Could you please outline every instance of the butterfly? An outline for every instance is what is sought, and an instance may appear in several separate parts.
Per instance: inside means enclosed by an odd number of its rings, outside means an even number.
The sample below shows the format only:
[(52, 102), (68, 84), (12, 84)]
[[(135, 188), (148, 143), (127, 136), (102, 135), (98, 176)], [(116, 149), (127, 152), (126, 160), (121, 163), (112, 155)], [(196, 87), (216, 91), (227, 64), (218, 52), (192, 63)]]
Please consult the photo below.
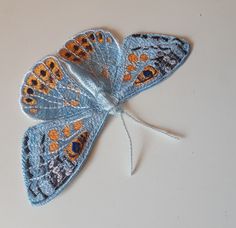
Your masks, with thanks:
[(90, 153), (93, 145), (102, 129), (105, 122), (109, 116), (122, 110), (122, 104), (132, 97), (166, 79), (184, 62), (190, 51), (190, 46), (187, 41), (174, 36), (155, 34), (133, 34), (125, 38), (121, 45), (110, 32), (99, 29), (93, 29), (82, 32), (68, 40), (65, 44), (57, 53), (47, 56), (38, 62), (26, 73), (21, 90), (20, 103), (23, 111), (29, 116), (42, 122), (28, 129), (24, 135), (22, 149), (22, 165), (24, 178), (29, 200), (34, 205), (41, 205), (47, 203), (59, 194), (82, 168)]

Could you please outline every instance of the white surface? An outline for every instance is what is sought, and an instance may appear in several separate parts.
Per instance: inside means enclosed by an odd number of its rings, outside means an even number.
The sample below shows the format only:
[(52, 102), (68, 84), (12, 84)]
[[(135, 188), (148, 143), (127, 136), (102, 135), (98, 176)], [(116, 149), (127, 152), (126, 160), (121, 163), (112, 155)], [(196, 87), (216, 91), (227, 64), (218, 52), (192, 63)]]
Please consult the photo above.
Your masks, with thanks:
[[(235, 100), (236, 96), (235, 53), (236, 49), (235, 10), (235, 1), (213, 1), (208, 0), (190, 1), (185, 0), (173, 1), (160, 0), (130, 1), (125, 0), (115, 1), (48, 1), (42, 0), (34, 1), (0, 0), (0, 45), (1, 87), (0, 91), (1, 103), (1, 129), (0, 133), (1, 147), (0, 172), (1, 187), (0, 192), (0, 227), (8, 228), (23, 227), (45, 228), (58, 227), (109, 228), (113, 227), (184, 228), (236, 228), (236, 148), (235, 144), (236, 114)], [(32, 207), (27, 201), (22, 179), (20, 158), (21, 154), (21, 139), (25, 130), (36, 122), (25, 117), (21, 112), (18, 103), (19, 90), (24, 74), (36, 61), (60, 47), (68, 38), (78, 32), (93, 27), (104, 27), (116, 32), (121, 38), (131, 33), (142, 32), (157, 32), (178, 35), (188, 38), (193, 43), (193, 51), (184, 65), (168, 80), (130, 100), (128, 107), (140, 117), (149, 122), (183, 133), (186, 137), (180, 142), (176, 142), (164, 136), (154, 134), (149, 130), (137, 126), (127, 119), (127, 122), (135, 144), (135, 156), (138, 168), (134, 176), (129, 178), (129, 166), (128, 143), (120, 119), (115, 119), (109, 122), (97, 142), (90, 159), (83, 171), (63, 193), (52, 202), (42, 207)]]

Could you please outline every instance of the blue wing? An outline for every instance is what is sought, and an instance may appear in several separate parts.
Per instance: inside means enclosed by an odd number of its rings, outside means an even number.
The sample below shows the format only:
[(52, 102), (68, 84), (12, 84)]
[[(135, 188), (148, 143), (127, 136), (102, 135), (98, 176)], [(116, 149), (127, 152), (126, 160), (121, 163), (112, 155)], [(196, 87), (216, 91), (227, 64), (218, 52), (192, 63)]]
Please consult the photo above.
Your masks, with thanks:
[(69, 69), (73, 72), (77, 72), (82, 71), (87, 73), (86, 77), (92, 79), (97, 85), (100, 89), (110, 94), (111, 94), (114, 89), (117, 70), (121, 60), (121, 51), (119, 45), (111, 33), (100, 29), (94, 30), (88, 30), (78, 34), (65, 43), (65, 45), (59, 50), (58, 54), (66, 63), (70, 65)]
[(91, 109), (92, 105), (91, 103), (94, 103), (94, 97), (73, 75), (69, 73), (65, 65), (64, 65), (54, 56), (48, 56), (37, 63), (26, 75), (22, 86), (21, 93), (21, 105), (25, 113), (31, 117), (36, 119), (47, 120), (51, 120), (70, 116), (75, 115), (78, 111)]
[(91, 150), (91, 147), (108, 114), (104, 109), (103, 102), (103, 92), (110, 94), (113, 89), (112, 85), (116, 75), (117, 65), (120, 61), (120, 49), (118, 44), (110, 33), (100, 30), (90, 30), (76, 36), (67, 42), (63, 48), (54, 56), (48, 56), (37, 63), (26, 75), (21, 91), (21, 104), (25, 113), (36, 119), (47, 120), (47, 122), (37, 125), (28, 129), (24, 137), (22, 157), (25, 182), (29, 198), (32, 204), (38, 205), (46, 203), (55, 197), (81, 168)]
[(159, 83), (168, 77), (184, 62), (190, 51), (190, 46), (187, 41), (173, 36), (154, 34), (133, 34), (133, 35), (126, 37), (122, 46), (122, 52), (123, 54), (120, 67), (116, 79), (116, 90), (114, 94), (121, 103), (125, 101), (129, 98)]
[(81, 168), (85, 162), (91, 150), (93, 144), (107, 116), (107, 112), (102, 112), (96, 111), (92, 112), (88, 111), (82, 111), (76, 115), (69, 118), (42, 123), (28, 129), (24, 137), (23, 146), (22, 163), (25, 181), (29, 199), (33, 205), (41, 205), (49, 201), (59, 194)]
[(22, 160), (26, 186), (31, 203), (37, 205), (43, 204), (49, 201), (59, 194), (81, 168), (90, 152), (93, 144), (108, 114), (104, 107), (105, 103), (110, 108), (110, 104), (105, 98), (113, 97), (115, 104), (124, 102), (130, 97), (160, 82), (166, 78), (184, 62), (190, 50), (188, 43), (175, 37), (153, 34), (135, 34), (126, 38), (121, 49), (111, 33), (101, 30), (90, 30), (79, 34), (71, 39), (61, 48), (56, 56), (49, 56), (40, 61), (27, 73), (22, 87), (21, 104), (24, 111), (33, 118), (49, 121), (35, 126), (28, 129), (24, 136)]

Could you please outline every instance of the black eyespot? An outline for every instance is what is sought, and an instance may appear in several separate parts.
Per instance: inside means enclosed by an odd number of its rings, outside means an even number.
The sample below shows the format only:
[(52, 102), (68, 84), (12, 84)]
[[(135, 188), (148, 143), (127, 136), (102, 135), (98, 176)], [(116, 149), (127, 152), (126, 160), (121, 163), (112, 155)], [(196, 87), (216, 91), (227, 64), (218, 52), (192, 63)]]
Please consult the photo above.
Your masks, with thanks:
[(33, 100), (30, 98), (26, 98), (26, 100), (24, 100), (28, 103), (31, 103)]
[(85, 38), (83, 38), (82, 41), (82, 43), (87, 43), (87, 39)]
[(30, 95), (34, 93), (33, 89), (32, 88), (28, 88), (27, 91), (28, 95), (29, 93)]
[(50, 64), (50, 68), (53, 69), (55, 65), (52, 61)]
[(33, 79), (35, 80), (30, 81), (32, 82), (32, 85), (36, 86), (38, 84), (37, 80)]
[(64, 54), (66, 55), (65, 56), (68, 58), (72, 57), (70, 56), (72, 55), (68, 52)]
[[(58, 69), (55, 73), (57, 77), (60, 77), (60, 71)], [(74, 59), (75, 61), (75, 58)]]
[(94, 34), (90, 34), (89, 37), (93, 42), (95, 39), (95, 38)]
[(92, 51), (93, 50), (91, 45), (87, 45), (86, 47), (85, 45), (85, 50), (88, 51)]
[(82, 51), (80, 51), (78, 55), (81, 57), (85, 57), (86, 56), (86, 52)]
[(74, 45), (74, 49), (76, 52), (79, 48), (77, 45)]
[(42, 76), (46, 76), (46, 71), (45, 70), (41, 70), (40, 73)]

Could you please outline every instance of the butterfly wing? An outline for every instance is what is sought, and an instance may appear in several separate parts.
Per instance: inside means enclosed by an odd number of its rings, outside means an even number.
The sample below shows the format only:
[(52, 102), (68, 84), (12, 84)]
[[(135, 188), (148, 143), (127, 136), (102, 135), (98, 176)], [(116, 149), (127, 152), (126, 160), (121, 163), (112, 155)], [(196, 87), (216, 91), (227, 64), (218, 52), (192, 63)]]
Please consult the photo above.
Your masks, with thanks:
[(69, 182), (76, 173), (80, 170), (86, 159), (91, 149), (91, 147), (108, 114), (108, 111), (103, 111), (101, 105), (98, 101), (98, 95), (101, 90), (110, 93), (112, 90), (112, 83), (115, 79), (116, 65), (120, 56), (120, 50), (118, 45), (110, 33), (99, 30), (90, 30), (78, 35), (66, 43), (64, 47), (59, 51), (57, 56), (48, 56), (37, 63), (26, 75), (21, 92), (21, 104), (24, 111), (30, 116), (34, 118), (49, 121), (35, 126), (28, 129), (24, 136), (22, 160), (25, 182), (29, 198), (32, 204), (37, 205), (43, 204), (54, 198)]
[(123, 54), (121, 67), (119, 69), (117, 76), (116, 85), (117, 85), (115, 93), (119, 100), (122, 102), (146, 89), (151, 87), (162, 81), (171, 75), (184, 61), (188, 55), (190, 51), (190, 46), (188, 42), (182, 39), (172, 36), (163, 35), (155, 34), (133, 34), (133, 35), (126, 37), (123, 43), (122, 48)]
[(59, 50), (58, 54), (66, 63), (70, 65), (69, 69), (70, 69), (72, 73), (81, 71), (88, 75), (85, 77), (92, 79), (97, 85), (102, 90), (110, 94), (112, 93), (114, 83), (118, 67), (121, 57), (121, 51), (119, 46), (117, 42), (114, 38), (111, 33), (100, 29), (94, 30), (88, 30), (78, 34), (65, 43), (65, 45)]
[(50, 56), (37, 63), (27, 74), (22, 87), (21, 103), (24, 111), (33, 118), (50, 121), (29, 128), (25, 134), (23, 144), (22, 163), (26, 186), (31, 203), (35, 205), (45, 204), (59, 194), (81, 168), (88, 156), (92, 146), (107, 116), (108, 112), (96, 106), (99, 102), (97, 96), (100, 91), (104, 92), (123, 102), (132, 96), (158, 83), (166, 78), (182, 64), (189, 52), (189, 44), (185, 41), (172, 36), (168, 36), (153, 34), (135, 34), (126, 38), (121, 49), (111, 34), (102, 30), (90, 30), (79, 34), (67, 42), (64, 47), (60, 49), (57, 56)]
[(49, 201), (59, 194), (81, 168), (85, 162), (91, 150), (91, 148), (107, 116), (107, 112), (97, 112), (83, 111), (76, 115), (69, 118), (59, 120), (47, 121), (49, 122), (39, 124), (28, 129), (25, 134), (23, 142), (22, 164), (27, 191), (30, 202), (34, 205), (40, 205)]
[(22, 86), (21, 93), (21, 105), (25, 113), (34, 118), (44, 120), (51, 120), (74, 115), (80, 110), (82, 110), (91, 108), (91, 103), (94, 99), (93, 95), (89, 91), (85, 89), (79, 81), (70, 74), (68, 72), (65, 66), (54, 56), (48, 56), (37, 63), (26, 75)]

